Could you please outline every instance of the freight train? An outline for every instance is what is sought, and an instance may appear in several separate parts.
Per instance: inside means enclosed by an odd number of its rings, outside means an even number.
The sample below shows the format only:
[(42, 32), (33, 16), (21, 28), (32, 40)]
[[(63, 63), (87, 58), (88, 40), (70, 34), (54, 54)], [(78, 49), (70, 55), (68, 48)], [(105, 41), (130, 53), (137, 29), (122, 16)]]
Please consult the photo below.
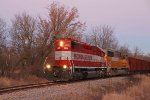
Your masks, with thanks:
[(43, 65), (43, 71), (47, 77), (51, 78), (55, 80), (72, 80), (88, 78), (99, 77), (109, 76), (116, 75), (128, 74), (138, 72), (150, 72), (150, 62), (143, 60), (138, 59), (130, 57), (128, 57), (128, 55), (123, 54), (117, 51), (108, 50), (104, 50), (98, 47), (89, 45), (85, 43), (77, 41), (78, 40), (73, 40), (70, 38), (63, 38), (56, 40), (55, 44), (54, 57), (54, 58), (50, 56), (47, 56)]

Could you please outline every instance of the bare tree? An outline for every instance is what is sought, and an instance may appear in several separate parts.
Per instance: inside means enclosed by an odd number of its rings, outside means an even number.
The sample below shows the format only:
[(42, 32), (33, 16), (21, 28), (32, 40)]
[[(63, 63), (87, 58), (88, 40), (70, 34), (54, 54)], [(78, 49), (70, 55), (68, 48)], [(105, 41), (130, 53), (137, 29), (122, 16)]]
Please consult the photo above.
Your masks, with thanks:
[(18, 56), (18, 64), (16, 65), (20, 64), (25, 65), (29, 65), (33, 63), (34, 53), (34, 49), (33, 51), (34, 47), (35, 38), (36, 26), (36, 21), (35, 19), (24, 12), (24, 13), (16, 15), (15, 16), (14, 20), (12, 20), (12, 25), (10, 33), (11, 34), (13, 51), (15, 51), (16, 56)]
[(94, 45), (100, 47), (104, 49), (116, 49), (118, 46), (118, 40), (117, 42), (115, 35), (114, 37), (114, 32), (112, 28), (111, 27), (107, 25), (102, 25), (104, 26), (101, 26), (93, 28), (92, 33), (92, 41)]
[(83, 23), (81, 23), (78, 19), (79, 17), (77, 8), (73, 7), (73, 8), (70, 9), (72, 10), (67, 9), (64, 5), (60, 5), (59, 3), (55, 3), (55, 2), (51, 4), (49, 10), (48, 8), (49, 12), (49, 18), (48, 23), (50, 24), (51, 30), (52, 35), (56, 38), (63, 37), (77, 38), (80, 36), (79, 32), (80, 34), (83, 30)]
[(147, 58), (148, 61), (150, 61), (150, 53), (148, 53)]
[(76, 39), (81, 39), (82, 34), (81, 34), (84, 28), (84, 24), (78, 20), (79, 16), (78, 14), (78, 10), (74, 7), (69, 10), (63, 5), (58, 4), (60, 3), (53, 2), (48, 9), (48, 13), (49, 15), (48, 20), (46, 20), (40, 19), (39, 28), (39, 33), (37, 37), (38, 44), (37, 44), (39, 48), (39, 55), (37, 56), (41, 57), (39, 62), (41, 62), (42, 63), (46, 56), (50, 54), (53, 51), (55, 40), (59, 38), (66, 37)]
[(6, 33), (5, 35), (6, 29), (6, 24), (3, 19), (0, 18), (0, 52), (2, 48), (5, 44), (5, 37)]
[(143, 56), (143, 60), (145, 60), (150, 61), (150, 53), (148, 53), (148, 54)]
[(137, 45), (133, 50), (133, 57), (139, 58), (143, 58), (143, 53), (139, 47)]
[(4, 75), (4, 73), (6, 69), (7, 65), (6, 58), (6, 51), (5, 53), (6, 47), (6, 38), (5, 40), (6, 36), (6, 24), (4, 20), (0, 18), (0, 74), (3, 75)]
[(119, 47), (119, 51), (124, 54), (127, 54), (129, 57), (131, 55), (131, 51), (129, 49), (129, 45), (125, 44), (125, 45)]
[(83, 39), (85, 40), (82, 40), (88, 44), (93, 45), (92, 39), (90, 34), (86, 34), (86, 36), (85, 34)]

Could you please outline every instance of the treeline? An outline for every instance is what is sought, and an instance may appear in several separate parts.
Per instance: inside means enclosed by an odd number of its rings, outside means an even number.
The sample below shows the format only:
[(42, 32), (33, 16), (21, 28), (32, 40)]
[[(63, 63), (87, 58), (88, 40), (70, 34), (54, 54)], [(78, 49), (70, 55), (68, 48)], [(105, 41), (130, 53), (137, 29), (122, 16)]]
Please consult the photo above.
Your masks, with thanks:
[(79, 16), (77, 8), (74, 7), (70, 9), (67, 8), (63, 5), (54, 2), (49, 6), (48, 11), (48, 16), (47, 18), (37, 17), (36, 18), (29, 15), (28, 13), (24, 12), (22, 14), (18, 14), (14, 16), (14, 17), (11, 21), (11, 25), (9, 28), (6, 22), (1, 18), (0, 19), (0, 76), (11, 76), (18, 69), (26, 73), (39, 75), (39, 74), (42, 70), (42, 65), (45, 59), (45, 57), (53, 53), (55, 40), (62, 37), (67, 37), (72, 38), (78, 40), (83, 40), (90, 44), (100, 47), (104, 49), (109, 49), (118, 50), (124, 53), (137, 57), (141, 57), (148, 60), (150, 59), (150, 53), (149, 56), (144, 56), (143, 54), (137, 46), (133, 54), (129, 49), (128, 45), (123, 46), (119, 46), (113, 30), (110, 26), (106, 25), (101, 26), (93, 28), (91, 34), (89, 35), (85, 34), (81, 34), (85, 29), (86, 28), (85, 23), (79, 20)]
[(11, 21), (11, 26), (7, 28), (6, 22), (2, 19), (0, 19), (0, 75), (3, 76), (9, 76), (9, 74), (14, 72), (15, 70), (20, 69), (23, 71), (27, 73), (34, 73), (38, 74), (39, 70), (41, 71), (40, 67), (41, 68), (45, 58), (48, 55), (53, 51), (54, 45), (54, 41), (59, 38), (64, 37), (68, 37), (76, 39), (81, 39), (81, 34), (83, 30), (85, 25), (79, 19), (78, 10), (74, 7), (70, 9), (68, 9), (63, 5), (53, 2), (48, 9), (48, 16), (46, 19), (39, 17), (35, 18), (24, 12), (22, 14), (18, 14), (14, 16), (14, 17)]
[(90, 34), (86, 35), (85, 40), (88, 43), (92, 45), (94, 45), (100, 47), (104, 49), (108, 49), (116, 51), (120, 51), (120, 52), (128, 55), (129, 56), (134, 57), (139, 59), (148, 60), (150, 61), (150, 53), (146, 55), (145, 55), (143, 51), (137, 46), (134, 47), (133, 50), (131, 50), (128, 44), (120, 45), (119, 44), (119, 43), (115, 35), (114, 30), (113, 28), (107, 25), (101, 25), (103, 26), (99, 26), (92, 28), (92, 32), (91, 30)]

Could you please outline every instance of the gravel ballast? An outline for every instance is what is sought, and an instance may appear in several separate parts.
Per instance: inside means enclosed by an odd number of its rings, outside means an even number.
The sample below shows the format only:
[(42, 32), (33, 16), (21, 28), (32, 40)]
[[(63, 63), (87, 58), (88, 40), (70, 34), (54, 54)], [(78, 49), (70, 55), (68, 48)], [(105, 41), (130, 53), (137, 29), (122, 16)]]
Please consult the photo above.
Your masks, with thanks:
[(125, 84), (125, 83), (127, 79), (126, 77), (114, 77), (116, 78), (111, 78), (95, 80), (91, 80), (83, 82), (79, 82), (66, 84), (62, 85), (57, 85), (49, 86), (41, 88), (28, 89), (26, 90), (18, 91), (10, 93), (5, 93), (0, 95), (0, 100), (90, 100), (90, 98), (100, 99), (103, 97), (101, 96), (105, 94), (107, 88), (109, 87), (113, 87), (115, 83)]

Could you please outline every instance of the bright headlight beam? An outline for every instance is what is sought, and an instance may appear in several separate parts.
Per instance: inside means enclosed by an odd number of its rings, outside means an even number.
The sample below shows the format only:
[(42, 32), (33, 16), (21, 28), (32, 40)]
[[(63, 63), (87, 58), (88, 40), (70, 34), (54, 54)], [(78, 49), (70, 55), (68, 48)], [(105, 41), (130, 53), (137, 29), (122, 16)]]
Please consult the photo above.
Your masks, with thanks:
[(48, 69), (52, 68), (51, 67), (51, 65), (47, 64), (46, 67)]
[(63, 68), (66, 69), (67, 67), (67, 65), (63, 65)]

